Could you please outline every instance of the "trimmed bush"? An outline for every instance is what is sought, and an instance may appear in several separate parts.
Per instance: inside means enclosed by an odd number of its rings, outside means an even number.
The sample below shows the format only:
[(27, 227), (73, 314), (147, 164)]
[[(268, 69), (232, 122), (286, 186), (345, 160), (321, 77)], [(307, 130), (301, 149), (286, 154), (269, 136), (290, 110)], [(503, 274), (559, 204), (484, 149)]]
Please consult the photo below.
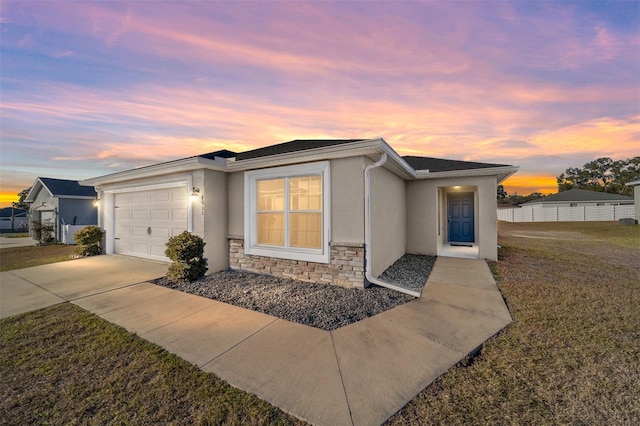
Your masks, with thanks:
[(33, 234), (34, 239), (41, 245), (51, 244), (55, 242), (55, 239), (53, 235), (54, 228), (53, 224), (47, 223), (42, 223), (35, 221), (31, 221), (31, 230)]
[(177, 281), (187, 281), (192, 282), (204, 276), (207, 270), (207, 260), (204, 256), (204, 247), (206, 244), (202, 238), (187, 231), (185, 231), (180, 234), (170, 238), (166, 244), (165, 254), (172, 262), (168, 269), (167, 276), (171, 279)]
[(75, 249), (75, 253), (81, 256), (92, 256), (101, 254), (102, 250), (100, 246), (100, 242), (104, 231), (97, 226), (86, 226), (79, 231), (74, 235), (74, 239), (77, 245)]

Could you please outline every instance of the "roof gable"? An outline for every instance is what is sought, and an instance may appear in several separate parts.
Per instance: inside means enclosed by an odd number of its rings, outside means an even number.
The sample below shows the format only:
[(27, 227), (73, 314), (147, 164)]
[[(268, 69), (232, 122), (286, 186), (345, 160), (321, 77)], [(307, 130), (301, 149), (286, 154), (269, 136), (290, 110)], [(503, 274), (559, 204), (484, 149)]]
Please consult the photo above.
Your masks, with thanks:
[(222, 150), (221, 150), (209, 153), (198, 155), (198, 157), (214, 160), (216, 157), (219, 158), (233, 158), (239, 155), (235, 152), (228, 150), (224, 149)]
[(295, 140), (252, 150), (243, 152), (236, 156), (236, 160), (239, 161), (256, 158), (301, 151), (312, 149), (344, 144), (363, 141), (367, 139), (328, 139), (326, 140)]
[(486, 163), (465, 161), (435, 158), (431, 157), (407, 156), (401, 157), (413, 168), (416, 170), (427, 170), (430, 172), (441, 172), (448, 171), (469, 170), (487, 168), (504, 167), (509, 165), (500, 164)]
[[(97, 194), (93, 186), (84, 186), (79, 184), (78, 181), (40, 177), (38, 177), (33, 187), (32, 191), (35, 190), (34, 195), (39, 191), (38, 185), (46, 188), (51, 195), (55, 197), (82, 197), (91, 198), (96, 197)], [(31, 190), (27, 198), (31, 198)]]

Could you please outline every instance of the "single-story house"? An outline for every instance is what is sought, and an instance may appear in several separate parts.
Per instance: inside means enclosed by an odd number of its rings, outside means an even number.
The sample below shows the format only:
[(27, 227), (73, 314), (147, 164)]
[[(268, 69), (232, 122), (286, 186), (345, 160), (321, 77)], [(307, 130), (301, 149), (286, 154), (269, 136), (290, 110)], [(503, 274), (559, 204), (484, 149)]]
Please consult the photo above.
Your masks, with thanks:
[[(97, 197), (95, 189), (91, 186), (80, 185), (78, 181), (41, 177), (37, 177), (24, 201), (30, 204), (29, 217), (31, 222), (53, 225), (53, 238), (57, 241), (62, 241), (64, 225), (70, 225), (85, 226), (98, 224), (98, 213), (94, 203)], [(34, 231), (30, 231), (32, 238)]]
[(626, 183), (626, 186), (630, 186), (633, 187), (634, 194), (633, 199), (634, 199), (635, 211), (635, 218), (636, 220), (640, 220), (640, 180), (637, 180)]
[(28, 225), (27, 210), (12, 208), (14, 207), (7, 207), (0, 209), (0, 230), (7, 232), (13, 232), (26, 231)]
[(376, 277), (405, 253), (433, 255), (457, 255), (497, 260), (497, 215), (495, 206), (497, 184), (518, 170), (515, 166), (411, 156), (400, 157), (382, 138), (337, 140), (297, 140), (239, 153), (224, 150), (84, 180), (81, 184), (96, 186), (100, 199), (99, 224), (106, 232), (106, 252), (163, 260), (166, 240), (186, 229), (202, 237), (206, 243), (205, 252), (211, 272), (232, 268), (309, 281), (363, 288), (367, 282), (394, 288), (395, 284), (379, 283)]
[(625, 205), (633, 205), (633, 197), (624, 195), (577, 189), (572, 189), (551, 195), (526, 203), (521, 206), (540, 207), (546, 208), (551, 207), (571, 207), (594, 206)]

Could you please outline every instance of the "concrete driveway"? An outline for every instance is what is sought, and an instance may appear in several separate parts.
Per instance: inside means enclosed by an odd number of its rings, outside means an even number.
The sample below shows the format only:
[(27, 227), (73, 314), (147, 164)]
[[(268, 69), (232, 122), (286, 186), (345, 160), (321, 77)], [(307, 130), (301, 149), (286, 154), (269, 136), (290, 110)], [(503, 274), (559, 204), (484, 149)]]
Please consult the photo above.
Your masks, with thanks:
[(166, 274), (168, 263), (158, 262), (116, 255), (103, 255), (5, 272), (0, 272), (0, 319), (59, 303), (105, 292), (158, 278)]
[(384, 422), (439, 376), (508, 324), (512, 319), (486, 263), (480, 260), (438, 258), (420, 298), (388, 311), (333, 331), (326, 331), (145, 282), (165, 274), (168, 264), (114, 255), (89, 258), (0, 273), (0, 318), (65, 301), (69, 301), (160, 346), (237, 387), (251, 393), (312, 424), (332, 426), (378, 425)]
[(5, 236), (0, 236), (0, 248), (20, 247), (23, 246), (33, 246), (37, 244), (35, 240), (29, 237), (18, 237), (12, 238)]

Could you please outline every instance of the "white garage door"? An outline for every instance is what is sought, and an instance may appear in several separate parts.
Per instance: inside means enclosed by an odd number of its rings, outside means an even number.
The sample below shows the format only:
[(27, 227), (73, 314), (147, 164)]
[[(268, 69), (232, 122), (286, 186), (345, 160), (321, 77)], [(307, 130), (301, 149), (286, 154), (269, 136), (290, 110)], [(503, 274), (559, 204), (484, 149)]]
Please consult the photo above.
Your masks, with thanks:
[(115, 235), (114, 248), (116, 253), (161, 260), (168, 260), (164, 254), (168, 238), (177, 235), (186, 230), (188, 225), (187, 210), (188, 197), (186, 187), (180, 187), (137, 192), (119, 193), (115, 194)]

